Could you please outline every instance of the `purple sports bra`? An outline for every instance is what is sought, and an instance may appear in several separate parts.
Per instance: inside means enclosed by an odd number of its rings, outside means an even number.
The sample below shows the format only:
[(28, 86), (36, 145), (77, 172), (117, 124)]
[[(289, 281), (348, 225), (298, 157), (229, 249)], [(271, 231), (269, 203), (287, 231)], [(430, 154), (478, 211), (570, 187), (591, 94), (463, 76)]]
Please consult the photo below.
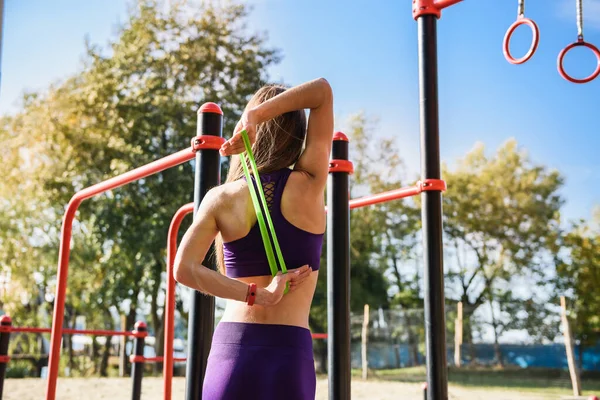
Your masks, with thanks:
[[(288, 270), (300, 267), (307, 264), (314, 270), (318, 270), (320, 266), (320, 259), (324, 234), (315, 234), (301, 229), (291, 224), (283, 215), (280, 207), (282, 194), (292, 170), (287, 168), (269, 173), (260, 173), (260, 179), (278, 240)], [(258, 224), (256, 222), (248, 234), (242, 238), (223, 244), (224, 259), (227, 276), (232, 278), (271, 275), (269, 266)]]

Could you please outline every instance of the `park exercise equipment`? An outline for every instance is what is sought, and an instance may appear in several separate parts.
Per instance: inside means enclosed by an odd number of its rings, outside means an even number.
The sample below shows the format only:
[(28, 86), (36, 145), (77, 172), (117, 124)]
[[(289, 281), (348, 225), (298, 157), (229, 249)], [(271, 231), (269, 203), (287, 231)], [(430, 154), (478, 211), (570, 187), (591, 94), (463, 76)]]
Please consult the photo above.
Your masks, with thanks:
[[(331, 321), (328, 328), (329, 364), (331, 373), (330, 388), (331, 398), (349, 398), (350, 392), (349, 272), (349, 209), (422, 193), (440, 193), (445, 187), (439, 176), (425, 179), (414, 187), (399, 190), (350, 201), (348, 197), (348, 174), (352, 172), (352, 164), (348, 160), (348, 138), (340, 133), (335, 133), (332, 151), (328, 196), (329, 211), (328, 250), (328, 262), (332, 272), (329, 276), (328, 307)], [(65, 295), (67, 283), (72, 223), (77, 209), (83, 200), (146, 177), (171, 167), (196, 159), (194, 204), (187, 206), (177, 214), (170, 228), (168, 258), (171, 269), (175, 257), (176, 233), (186, 212), (197, 210), (203, 197), (209, 189), (219, 183), (220, 163), (218, 150), (224, 141), (222, 137), (222, 111), (215, 103), (205, 103), (198, 111), (198, 134), (192, 141), (192, 149), (186, 149), (123, 174), (77, 192), (70, 201), (65, 212), (61, 236), (55, 306), (53, 316), (46, 400), (55, 400), (62, 335), (67, 331), (63, 328)], [(186, 397), (188, 400), (201, 398), (201, 388), (214, 326), (214, 300), (195, 291), (190, 310)], [(167, 336), (164, 361), (165, 375), (171, 375), (173, 362), (174, 291), (175, 287), (171, 270), (168, 274), (167, 297), (172, 305), (166, 309), (165, 332)], [(215, 268), (212, 259), (206, 258), (203, 265)], [(437, 253), (441, 254), (441, 243)], [(165, 393), (170, 392), (170, 388), (166, 388)]]
[[(421, 181), (420, 192), (415, 189), (406, 191), (406, 195), (422, 194), (422, 209), (424, 262), (424, 293), (428, 396), (430, 400), (447, 399), (447, 387), (445, 333), (441, 194), (443, 189), (440, 164), (437, 59), (437, 20), (444, 9), (463, 0), (413, 0), (413, 17), (418, 23), (421, 159)], [(184, 150), (76, 193), (70, 201), (64, 216), (59, 257), (58, 280), (53, 320), (47, 392), (46, 400), (54, 400), (55, 396), (66, 289), (72, 224), (77, 208), (83, 200), (196, 158), (194, 207), (196, 211), (207, 190), (220, 182), (218, 149), (222, 142), (222, 112), (216, 104), (208, 103), (200, 107), (198, 129), (200, 134), (193, 142), (193, 150)], [(328, 283), (330, 395), (330, 399), (350, 399), (349, 306), (349, 220), (348, 175), (351, 171), (347, 155), (347, 140), (340, 136), (335, 138), (332, 150), (332, 168), (328, 184), (328, 225), (328, 261), (331, 272), (328, 276)], [(187, 371), (188, 383), (186, 400), (201, 399), (201, 385), (212, 335), (214, 319), (214, 300), (195, 291), (190, 311), (189, 336), (189, 352)], [(582, 0), (578, 0), (578, 43), (565, 48), (565, 53), (575, 46), (584, 46), (593, 50), (600, 60), (600, 51), (583, 40), (583, 23)], [(569, 79), (577, 83), (586, 83), (599, 75), (599, 71), (584, 80)], [(214, 268), (213, 260), (207, 259), (205, 265)], [(562, 71), (562, 60), (559, 56), (560, 71)]]
[[(444, 291), (442, 239), (442, 223), (441, 190), (433, 190), (422, 193), (423, 248), (424, 252), (424, 293), (427, 385), (427, 399), (432, 400), (444, 400), (448, 399), (447, 382), (447, 370), (445, 338)], [(428, 179), (440, 179), (439, 116), (437, 34), (437, 21), (441, 16), (442, 10), (464, 0), (412, 0), (412, 14), (418, 25), (418, 48), (419, 70), (421, 159), (421, 174), (423, 183)], [(573, 83), (586, 83), (600, 75), (600, 53), (596, 47), (583, 41), (583, 0), (577, 0), (578, 42), (567, 47), (559, 58), (559, 70), (564, 77)], [(564, 72), (562, 61), (566, 52), (576, 46), (584, 46), (590, 48), (598, 58), (599, 67), (590, 77), (580, 80), (572, 78)], [(524, 0), (519, 0), (517, 26), (511, 25), (505, 41), (505, 50), (509, 44), (511, 36), (518, 25), (527, 24), (533, 29), (534, 36), (530, 51), (525, 56), (523, 62), (530, 58), (536, 50), (539, 39), (539, 32), (534, 22), (527, 22), (524, 16)], [(522, 59), (513, 59), (508, 52), (513, 63)]]
[[(66, 328), (62, 330), (62, 334), (79, 335), (110, 336), (125, 336), (134, 338), (133, 353), (129, 359), (133, 363), (131, 372), (132, 382), (131, 400), (140, 400), (143, 374), (143, 362), (151, 361), (155, 358), (144, 358), (144, 352), (145, 338), (148, 334), (146, 324), (141, 321), (137, 321), (132, 331), (122, 331), (87, 329), (70, 329)], [(13, 326), (11, 318), (7, 315), (3, 315), (0, 319), (0, 400), (3, 398), (4, 384), (7, 365), (12, 358), (8, 355), (9, 342), (11, 333), (35, 333), (40, 334), (51, 333), (51, 328), (35, 327), (19, 327)]]
[[(558, 71), (561, 76), (568, 81), (575, 83), (582, 84), (592, 81), (600, 75), (600, 50), (592, 44), (585, 41), (583, 28), (584, 23), (583, 0), (575, 0), (576, 4), (576, 15), (578, 36), (577, 41), (564, 48), (558, 55), (557, 64)], [(507, 61), (513, 64), (522, 64), (529, 60), (535, 53), (538, 47), (540, 36), (540, 32), (537, 24), (531, 19), (525, 17), (525, 0), (518, 0), (518, 12), (517, 19), (508, 29), (504, 38), (503, 47), (504, 54)], [(597, 67), (588, 77), (579, 79), (573, 77), (566, 72), (564, 65), (564, 59), (568, 52), (577, 47), (585, 47), (591, 50), (597, 60)], [(517, 59), (513, 57), (510, 51), (510, 42), (513, 34), (517, 28), (522, 25), (526, 25), (530, 27), (532, 31), (532, 41), (529, 51), (522, 57)]]
[[(328, 268), (333, 272), (327, 275), (332, 277), (328, 284), (329, 299), (328, 304), (328, 317), (334, 321), (329, 321), (329, 333), (312, 333), (313, 339), (332, 339), (328, 341), (329, 353), (330, 391), (330, 399), (349, 398), (350, 380), (350, 341), (349, 318), (349, 239), (349, 210), (387, 202), (417, 195), (426, 191), (446, 191), (446, 183), (436, 178), (418, 182), (413, 186), (402, 188), (349, 200), (347, 183), (348, 175), (353, 172), (353, 165), (348, 159), (348, 138), (342, 132), (336, 132), (333, 137), (332, 156), (329, 167), (330, 177), (328, 193), (336, 193), (340, 195), (334, 199), (328, 198), (327, 203), (332, 212), (328, 211), (328, 242), (330, 246), (328, 253), (332, 259), (328, 259)], [(173, 351), (175, 312), (175, 294), (176, 282), (173, 275), (179, 229), (184, 218), (194, 210), (194, 203), (189, 203), (179, 208), (172, 218), (169, 229), (167, 245), (167, 283), (166, 287), (164, 339), (165, 345), (163, 371), (163, 392), (165, 400), (172, 400)]]
[[(583, 0), (576, 0), (577, 10), (577, 26), (578, 32), (577, 41), (564, 48), (560, 53), (558, 59), (558, 68), (559, 72), (563, 78), (571, 82), (580, 84), (590, 82), (600, 75), (600, 51), (596, 46), (584, 41), (583, 24)], [(581, 46), (589, 48), (597, 58), (597, 66), (594, 72), (586, 78), (580, 79), (573, 78), (565, 71), (563, 63), (566, 55), (569, 51), (577, 47), (581, 47)]]
[[(218, 151), (224, 140), (221, 135), (222, 113), (219, 107), (213, 103), (205, 103), (198, 111), (198, 135), (193, 139), (191, 148), (185, 149), (171, 155), (79, 191), (73, 196), (68, 204), (64, 215), (61, 234), (57, 275), (57, 283), (52, 325), (46, 394), (46, 400), (55, 400), (62, 336), (64, 332), (63, 324), (73, 220), (81, 202), (92, 197), (189, 161), (196, 159), (194, 202), (197, 208), (208, 189), (219, 182), (220, 161)], [(196, 293), (192, 301), (189, 326), (191, 331), (189, 348), (192, 358), (188, 357), (188, 379), (201, 378), (203, 361), (208, 354), (214, 318), (214, 300)], [(202, 338), (200, 329), (207, 329), (203, 342), (199, 343)]]
[[(504, 38), (503, 47), (505, 57), (511, 64), (521, 64), (529, 60), (533, 56), (537, 49), (539, 44), (539, 26), (531, 19), (525, 17), (525, 0), (518, 0), (518, 12), (517, 19), (508, 29)], [(522, 25), (526, 25), (530, 27), (532, 31), (532, 42), (529, 50), (523, 57), (516, 59), (513, 57), (510, 51), (510, 41), (515, 30)]]

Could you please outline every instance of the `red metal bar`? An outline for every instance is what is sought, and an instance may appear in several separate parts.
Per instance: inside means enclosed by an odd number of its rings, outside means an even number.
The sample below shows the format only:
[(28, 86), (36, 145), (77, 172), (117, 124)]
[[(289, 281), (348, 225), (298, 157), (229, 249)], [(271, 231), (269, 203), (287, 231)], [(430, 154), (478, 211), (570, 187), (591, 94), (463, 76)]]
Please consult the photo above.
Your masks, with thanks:
[(448, 7), (463, 1), (464, 0), (413, 0), (413, 16), (415, 20), (424, 15), (435, 15), (439, 19), (441, 16), (441, 10)]
[(327, 333), (313, 333), (312, 335), (312, 339), (327, 339), (328, 335)]
[(385, 192), (379, 194), (371, 195), (355, 199), (350, 200), (350, 209), (353, 209), (390, 201), (407, 197), (414, 196), (422, 192), (422, 188), (417, 185), (411, 187), (396, 189), (391, 191)]
[(172, 393), (173, 357), (174, 328), (175, 318), (175, 288), (176, 282), (173, 274), (175, 258), (177, 250), (177, 239), (180, 226), (185, 216), (194, 211), (194, 203), (188, 203), (180, 208), (174, 215), (169, 228), (167, 248), (167, 288), (165, 308), (164, 347), (164, 362), (163, 366), (164, 396), (164, 400), (171, 400)]
[(9, 326), (5, 327), (0, 327), (0, 332), (12, 332), (33, 333), (50, 333), (52, 329), (48, 328), (34, 327), (14, 327)]
[[(122, 331), (100, 330), (72, 329), (65, 328), (62, 331), (63, 334), (78, 334), (85, 335), (108, 336), (125, 336), (134, 337), (140, 335), (130, 331)], [(51, 333), (51, 328), (35, 327), (12, 327), (7, 330), (11, 332), (28, 333)]]
[(102, 330), (68, 329), (63, 329), (63, 334), (74, 334), (72, 335), (78, 334), (85, 335), (108, 336), (126, 336), (130, 337), (147, 336), (147, 333), (142, 334), (138, 332), (126, 331), (118, 331)]
[[(135, 361), (133, 361), (134, 359), (132, 355), (130, 359), (131, 362), (141, 362), (142, 359), (145, 362), (160, 362), (164, 360), (164, 356), (148, 357), (143, 357), (139, 359), (135, 358)], [(187, 358), (181, 358), (177, 357), (179, 358), (172, 358), (173, 361), (178, 362), (185, 362)]]
[(64, 312), (67, 282), (71, 239), (72, 233), (72, 224), (77, 210), (81, 202), (89, 198), (167, 169), (195, 158), (195, 153), (188, 148), (133, 170), (77, 192), (71, 199), (65, 212), (62, 226), (57, 277), (57, 284), (53, 319), (49, 361), (48, 366), (48, 378), (46, 394), (46, 400), (56, 400), (56, 388), (60, 358), (61, 344), (63, 332)]
[(435, 1), (435, 5), (439, 10), (449, 7), (462, 1), (464, 0), (437, 0)]

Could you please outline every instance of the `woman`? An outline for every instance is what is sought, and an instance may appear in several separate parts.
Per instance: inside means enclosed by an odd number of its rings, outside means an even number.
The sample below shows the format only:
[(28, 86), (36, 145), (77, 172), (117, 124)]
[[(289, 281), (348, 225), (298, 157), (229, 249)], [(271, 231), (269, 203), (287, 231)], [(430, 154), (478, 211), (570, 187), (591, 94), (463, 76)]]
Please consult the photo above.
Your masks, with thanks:
[[(215, 330), (203, 387), (203, 398), (213, 400), (259, 399), (264, 400), (296, 399), (303, 400), (314, 399), (316, 382), (308, 317), (316, 285), (325, 226), (324, 197), (333, 129), (333, 95), (328, 82), (322, 78), (286, 90), (279, 86), (265, 86), (254, 95), (235, 129), (233, 137), (222, 146), (220, 153), (224, 156), (233, 156), (226, 183), (209, 191), (200, 205), (193, 224), (184, 236), (175, 261), (175, 277), (178, 282), (206, 294), (227, 299), (227, 305), (222, 319)], [(289, 273), (272, 277), (258, 227), (255, 213), (238, 154), (245, 150), (240, 132), (244, 129), (248, 132), (268, 206)], [(204, 267), (202, 263), (214, 239), (220, 273)], [(308, 126), (304, 109), (310, 109)], [(289, 292), (284, 295), (284, 289), (289, 282)]]

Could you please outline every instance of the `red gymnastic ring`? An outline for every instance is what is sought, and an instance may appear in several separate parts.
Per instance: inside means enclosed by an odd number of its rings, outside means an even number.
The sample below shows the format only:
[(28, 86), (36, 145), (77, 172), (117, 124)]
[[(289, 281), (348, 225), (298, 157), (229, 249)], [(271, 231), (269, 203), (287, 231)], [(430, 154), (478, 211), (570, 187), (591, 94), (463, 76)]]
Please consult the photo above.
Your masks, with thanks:
[[(573, 43), (569, 45), (560, 52), (558, 59), (558, 70), (561, 76), (565, 79), (571, 82), (581, 84), (589, 82), (593, 80), (600, 75), (600, 50), (595, 46), (591, 44), (584, 41), (582, 37), (580, 37), (577, 42)], [(598, 62), (596, 70), (588, 77), (583, 79), (577, 79), (570, 76), (565, 71), (563, 62), (566, 55), (570, 50), (579, 46), (583, 46), (589, 48), (596, 56)]]
[[(517, 20), (510, 26), (505, 35), (503, 44), (505, 57), (510, 64), (522, 64), (529, 60), (535, 53), (539, 44), (540, 34), (537, 24), (532, 20), (523, 16), (519, 16)], [(532, 31), (532, 41), (530, 49), (522, 58), (516, 59), (510, 54), (510, 41), (514, 32), (519, 25), (528, 25)]]

